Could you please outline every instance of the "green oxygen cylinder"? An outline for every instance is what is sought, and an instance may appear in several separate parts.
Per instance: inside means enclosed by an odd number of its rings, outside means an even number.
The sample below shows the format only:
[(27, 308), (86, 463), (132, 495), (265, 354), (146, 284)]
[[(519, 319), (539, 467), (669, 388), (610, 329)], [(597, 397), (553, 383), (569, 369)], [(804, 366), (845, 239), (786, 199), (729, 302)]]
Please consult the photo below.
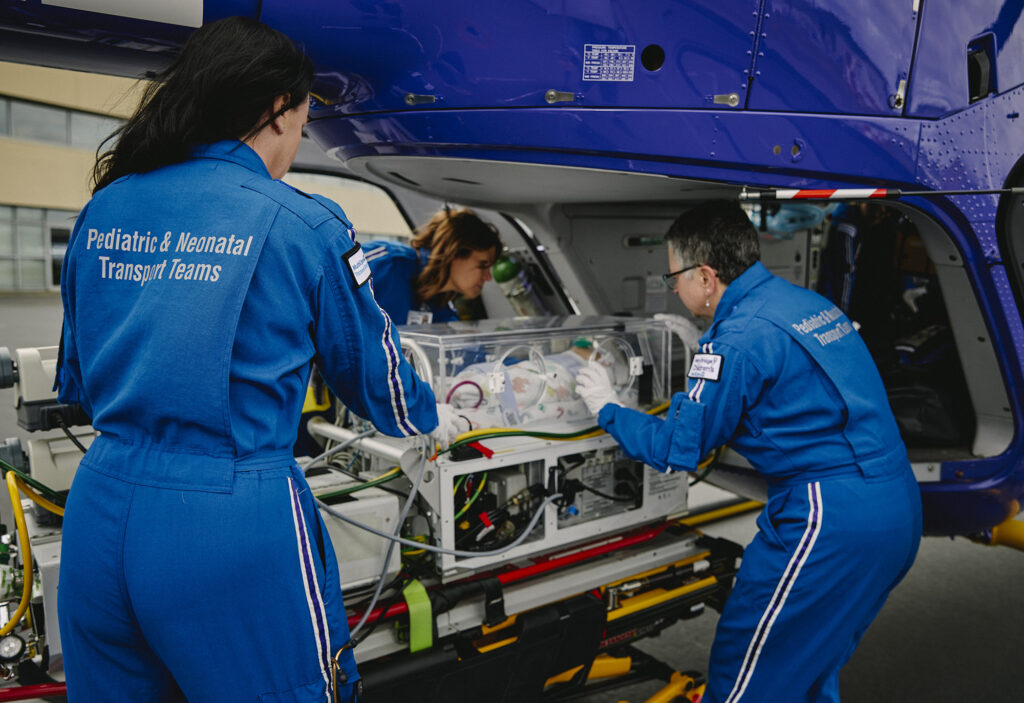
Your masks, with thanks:
[(505, 254), (496, 261), (492, 268), (492, 276), (515, 311), (517, 315), (533, 317), (540, 316), (547, 314), (545, 307), (530, 282), (526, 269), (514, 254)]

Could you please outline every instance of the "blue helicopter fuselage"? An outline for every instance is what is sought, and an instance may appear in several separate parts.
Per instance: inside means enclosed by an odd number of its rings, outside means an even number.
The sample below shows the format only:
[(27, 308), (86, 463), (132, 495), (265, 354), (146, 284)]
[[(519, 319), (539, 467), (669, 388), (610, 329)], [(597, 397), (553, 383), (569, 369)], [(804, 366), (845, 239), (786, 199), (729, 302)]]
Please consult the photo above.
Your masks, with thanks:
[[(727, 187), (820, 189), (867, 186), (915, 191), (988, 190), (1024, 185), (1024, 60), (1023, 0), (882, 3), (815, 0), (599, 0), (498, 0), (414, 2), (410, 0), (182, 0), (162, 15), (141, 5), (131, 18), (106, 10), (103, 0), (7, 0), (0, 7), (0, 58), (135, 75), (164, 63), (197, 25), (236, 13), (260, 19), (301, 43), (317, 67), (307, 132), (324, 150), (344, 163), (367, 162), (384, 157), (412, 157), (594, 169), (627, 174), (654, 174)], [(979, 336), (995, 353), (995, 367), (1007, 401), (996, 410), (1012, 427), (1005, 448), (993, 455), (941, 462), (940, 480), (922, 483), (927, 534), (965, 534), (985, 530), (1019, 512), (1024, 494), (1024, 330), (1019, 309), (1021, 286), (1019, 196), (969, 194), (909, 196), (900, 201), (947, 235), (950, 261), (963, 269), (980, 311)]]

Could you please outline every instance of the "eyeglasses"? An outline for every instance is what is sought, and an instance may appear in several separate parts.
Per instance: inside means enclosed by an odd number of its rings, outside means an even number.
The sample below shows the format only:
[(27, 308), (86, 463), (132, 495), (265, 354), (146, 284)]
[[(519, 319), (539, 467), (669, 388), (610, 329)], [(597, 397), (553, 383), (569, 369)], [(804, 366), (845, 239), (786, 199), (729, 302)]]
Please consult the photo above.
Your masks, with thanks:
[(662, 279), (666, 286), (671, 290), (675, 290), (678, 276), (690, 270), (697, 268), (703, 264), (698, 263), (673, 272), (662, 274)]

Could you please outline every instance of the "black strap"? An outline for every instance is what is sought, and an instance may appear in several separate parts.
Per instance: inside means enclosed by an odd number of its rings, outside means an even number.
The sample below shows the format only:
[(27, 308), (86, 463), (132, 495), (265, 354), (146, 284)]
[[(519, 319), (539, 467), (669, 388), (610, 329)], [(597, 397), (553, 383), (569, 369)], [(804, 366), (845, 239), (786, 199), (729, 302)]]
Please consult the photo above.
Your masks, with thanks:
[(484, 593), (484, 601), (485, 613), (484, 624), (491, 628), (505, 621), (507, 617), (504, 606), (503, 592), (501, 582), (495, 577), (482, 580), (478, 582)]
[(60, 386), (61, 374), (64, 361), (64, 338), (66, 326), (65, 321), (62, 317), (61, 331), (57, 358), (54, 382), (51, 390), (58, 391)]

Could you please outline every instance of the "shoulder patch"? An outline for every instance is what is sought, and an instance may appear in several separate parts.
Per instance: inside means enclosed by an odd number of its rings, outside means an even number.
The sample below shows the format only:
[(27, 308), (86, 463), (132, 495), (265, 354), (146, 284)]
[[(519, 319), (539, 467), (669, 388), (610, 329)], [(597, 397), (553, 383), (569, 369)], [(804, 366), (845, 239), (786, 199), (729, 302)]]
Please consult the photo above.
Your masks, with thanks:
[(690, 368), (688, 374), (688, 378), (701, 379), (709, 381), (719, 381), (721, 376), (723, 358), (721, 354), (699, 353), (693, 356)]
[[(327, 220), (336, 218), (335, 214), (317, 199), (280, 181), (257, 177), (250, 179), (242, 184), (243, 188), (257, 192), (271, 199), (297, 216), (312, 228), (316, 228)], [(350, 227), (345, 220), (346, 227)]]
[(361, 247), (358, 243), (342, 256), (357, 288), (362, 286), (370, 277), (371, 271)]

